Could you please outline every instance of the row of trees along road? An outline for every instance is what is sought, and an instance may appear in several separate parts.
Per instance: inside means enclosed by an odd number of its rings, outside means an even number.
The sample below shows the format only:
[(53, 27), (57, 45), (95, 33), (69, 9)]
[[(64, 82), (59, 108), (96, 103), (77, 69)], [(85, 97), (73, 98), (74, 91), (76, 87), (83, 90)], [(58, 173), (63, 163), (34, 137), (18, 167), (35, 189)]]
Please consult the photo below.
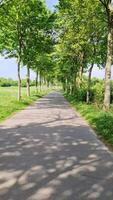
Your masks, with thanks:
[[(91, 79), (92, 71), (96, 64), (100, 68), (105, 68), (105, 77), (104, 108), (105, 110), (109, 110), (110, 106), (111, 84), (111, 71), (113, 48), (113, 4), (112, 0), (59, 0), (59, 4), (55, 12), (52, 14), (47, 8), (44, 0), (0, 0), (0, 52), (7, 57), (16, 57), (18, 64), (18, 99), (21, 100), (21, 88), (20, 65), (27, 66), (27, 95), (30, 96), (30, 67), (36, 72), (36, 86), (37, 84), (39, 75), (48, 81), (48, 85), (50, 80), (52, 81), (56, 76), (59, 81), (62, 82), (64, 90), (69, 93), (74, 94), (81, 88), (83, 77), (83, 72), (88, 71), (87, 95), (86, 102), (90, 103)], [(40, 79), (40, 86), (41, 84), (41, 77)]]
[(72, 94), (76, 93), (78, 88), (80, 89), (82, 82), (83, 72), (87, 70), (89, 71), (87, 91), (87, 103), (91, 102), (90, 101), (91, 80), (92, 70), (95, 64), (100, 68), (105, 68), (105, 83), (104, 102), (103, 102), (105, 110), (109, 110), (110, 106), (111, 79), (111, 73), (113, 42), (113, 4), (112, 0), (82, 0), (84, 1), (76, 0), (60, 0), (57, 9), (56, 18), (56, 22), (55, 26), (60, 36), (56, 47), (55, 45), (58, 70), (58, 77), (61, 82), (62, 80), (63, 87), (65, 91)]
[[(20, 1), (14, 0), (1, 0), (0, 3), (0, 50), (1, 54), (7, 58), (13, 57), (17, 59), (18, 69), (18, 100), (22, 99), (21, 98), (21, 81), (20, 70), (21, 66), (27, 66), (27, 95), (30, 96), (30, 68), (34, 70), (37, 74), (37, 77), (39, 77), (38, 74), (40, 74), (40, 85), (41, 83), (41, 76), (44, 76), (48, 83), (52, 77), (51, 53), (53, 48), (53, 43), (54, 43), (52, 35), (52, 19), (53, 21), (52, 15), (46, 6), (45, 1), (41, 0), (18, 0)], [(36, 81), (37, 83), (37, 78)]]

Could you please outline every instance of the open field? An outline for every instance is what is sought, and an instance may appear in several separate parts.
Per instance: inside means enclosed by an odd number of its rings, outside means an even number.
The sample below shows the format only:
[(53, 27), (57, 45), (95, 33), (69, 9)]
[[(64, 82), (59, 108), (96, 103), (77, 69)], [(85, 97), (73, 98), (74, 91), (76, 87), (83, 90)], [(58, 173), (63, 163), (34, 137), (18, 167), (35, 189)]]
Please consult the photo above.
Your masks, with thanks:
[(0, 87), (0, 122), (7, 118), (8, 117), (15, 112), (16, 112), (23, 109), (37, 99), (43, 96), (43, 95), (47, 94), (47, 90), (46, 88), (44, 89), (40, 92), (40, 91), (36, 93), (35, 87), (31, 87), (31, 97), (26, 97), (26, 88), (22, 88), (22, 100), (19, 102), (18, 103), (17, 96), (18, 88), (16, 87)]

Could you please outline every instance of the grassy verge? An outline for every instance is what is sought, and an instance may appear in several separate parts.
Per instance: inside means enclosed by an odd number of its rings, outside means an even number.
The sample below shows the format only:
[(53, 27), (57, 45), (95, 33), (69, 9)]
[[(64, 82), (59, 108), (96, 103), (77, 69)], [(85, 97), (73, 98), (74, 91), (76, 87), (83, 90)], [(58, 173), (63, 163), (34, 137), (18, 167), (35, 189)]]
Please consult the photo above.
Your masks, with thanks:
[(74, 99), (74, 97), (68, 95), (64, 95), (66, 98), (71, 104), (88, 122), (92, 127), (94, 129), (95, 129), (97, 134), (105, 141), (113, 146), (113, 113), (111, 112), (106, 112), (102, 111), (102, 108), (100, 108), (93, 104), (87, 105), (87, 104), (83, 102), (79, 102)]
[(31, 97), (26, 97), (26, 88), (22, 88), (22, 100), (19, 102), (18, 103), (17, 96), (17, 87), (7, 87), (9, 88), (5, 87), (0, 87), (0, 122), (7, 118), (14, 113), (23, 109), (27, 106), (31, 104), (31, 103), (39, 98), (40, 98), (45, 95), (49, 92), (46, 88), (40, 92), (37, 92), (36, 94), (35, 87), (31, 87)]

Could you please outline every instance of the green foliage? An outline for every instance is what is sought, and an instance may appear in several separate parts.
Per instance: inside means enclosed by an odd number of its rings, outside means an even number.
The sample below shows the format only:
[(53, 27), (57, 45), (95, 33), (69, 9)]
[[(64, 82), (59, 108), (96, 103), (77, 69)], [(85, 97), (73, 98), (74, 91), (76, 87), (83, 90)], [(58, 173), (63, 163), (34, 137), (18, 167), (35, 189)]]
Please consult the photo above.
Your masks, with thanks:
[(21, 80), (21, 85), (22, 87), (26, 87), (26, 79), (22, 79), (24, 80)]
[(17, 86), (18, 83), (16, 83), (18, 82), (11, 79), (1, 78), (0, 79), (0, 86), (3, 87)]
[(73, 96), (73, 99), (76, 99), (77, 101), (81, 101), (85, 102), (86, 100), (86, 88), (82, 87), (83, 88), (76, 88), (75, 92)]
[(65, 95), (65, 96), (67, 99), (77, 111), (79, 111), (82, 116), (87, 120), (96, 131), (98, 135), (104, 139), (109, 143), (113, 145), (113, 113), (111, 112), (104, 112), (102, 111), (102, 107), (98, 107), (94, 104), (87, 105), (87, 104), (82, 102), (82, 103), (75, 100), (73, 96), (69, 95)]
[[(5, 87), (18, 86), (18, 81), (10, 79), (2, 78), (0, 78), (0, 87)], [(22, 79), (21, 82), (22, 87), (26, 87), (26, 79)], [(35, 81), (33, 80), (30, 81), (30, 86), (35, 86)]]
[[(26, 79), (22, 79), (21, 81), (21, 85), (22, 87), (26, 87)], [(30, 86), (35, 86), (35, 84), (36, 84), (34, 80), (31, 80), (30, 82)]]
[[(22, 0), (18, 1), (14, 0), (9, 1), (5, 0), (1, 3), (0, 12), (0, 27), (1, 25), (0, 34), (0, 53), (6, 57), (6, 58), (10, 57), (14, 57), (17, 59), (18, 67), (18, 77), (19, 81), (18, 82), (19, 88), (21, 87), (20, 72), (20, 66), (25, 66), (32, 69), (37, 73), (38, 72), (47, 79), (52, 82), (53, 77), (54, 79), (53, 70), (52, 59), (51, 55), (53, 48), (54, 43), (53, 34), (53, 25), (54, 17), (51, 13), (47, 8), (44, 0)], [(26, 86), (25, 80), (22, 80), (22, 86)], [(21, 91), (18, 98), (20, 101)], [(28, 80), (29, 78), (27, 73), (27, 75)]]
[(107, 31), (107, 25), (106, 20), (102, 20), (107, 18), (103, 8), (98, 0), (89, 0), (85, 1), (85, 0), (81, 1), (75, 0), (76, 1), (69, 0), (71, 1), (66, 1), (60, 0), (56, 20), (56, 30), (59, 34), (60, 38), (59, 36), (55, 49), (56, 57), (57, 58), (58, 76), (59, 79), (64, 85), (66, 81), (68, 85), (64, 87), (70, 86), (76, 88), (76, 86), (81, 84), (82, 76), (83, 71), (87, 69), (92, 63), (97, 65), (103, 67), (105, 62), (106, 56), (106, 48), (104, 48), (106, 43)]
[[(100, 105), (103, 103), (104, 93), (104, 81), (96, 78), (93, 78), (92, 80), (90, 94), (90, 104), (91, 102), (96, 104), (97, 105), (101, 104)], [(76, 87), (76, 88), (72, 96), (73, 96), (73, 98), (77, 101), (81, 101), (86, 102), (87, 88), (87, 84), (88, 80), (87, 76), (84, 76), (83, 78), (81, 87)], [(68, 91), (67, 92), (68, 94)]]
[(93, 103), (94, 102), (98, 104), (98, 105), (103, 103), (104, 95), (104, 81), (102, 81), (100, 80), (99, 82), (95, 83), (92, 87), (91, 93), (93, 97), (92, 101), (93, 99)]
[(99, 113), (98, 115), (93, 117), (92, 120), (92, 122), (91, 123), (95, 125), (96, 129), (100, 135), (101, 135), (109, 142), (113, 144), (113, 114), (111, 113), (99, 112)]

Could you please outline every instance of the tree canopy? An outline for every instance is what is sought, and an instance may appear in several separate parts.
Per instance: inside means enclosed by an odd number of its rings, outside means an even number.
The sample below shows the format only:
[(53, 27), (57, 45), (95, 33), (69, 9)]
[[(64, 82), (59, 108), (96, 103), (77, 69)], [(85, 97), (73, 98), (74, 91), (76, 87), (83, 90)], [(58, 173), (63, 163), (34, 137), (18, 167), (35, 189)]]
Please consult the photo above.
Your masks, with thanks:
[(60, 0), (58, 5), (53, 13), (47, 8), (44, 0), (22, 0), (18, 1), (14, 0), (4, 0), (0, 2), (0, 52), (7, 57), (16, 57), (18, 64), (18, 77), (19, 92), (18, 94), (20, 100), (21, 96), (21, 87), (20, 66), (27, 66), (28, 71), (27, 76), (28, 89), (29, 91), (30, 72), (29, 70), (32, 69), (36, 72), (37, 76), (40, 74), (40, 80), (42, 76), (49, 82), (53, 82), (53, 79), (56, 79), (62, 83), (64, 89), (70, 93), (75, 94), (77, 87), (79, 90), (82, 86), (83, 73), (87, 71), (89, 72), (87, 87), (87, 102), (90, 102), (91, 78), (92, 69), (96, 66), (99, 68), (105, 68), (105, 85), (104, 108), (107, 110), (110, 106), (110, 91), (111, 75), (112, 55), (113, 43), (112, 45), (113, 33), (113, 6), (111, 0), (85, 0), (81, 1), (77, 0)]

